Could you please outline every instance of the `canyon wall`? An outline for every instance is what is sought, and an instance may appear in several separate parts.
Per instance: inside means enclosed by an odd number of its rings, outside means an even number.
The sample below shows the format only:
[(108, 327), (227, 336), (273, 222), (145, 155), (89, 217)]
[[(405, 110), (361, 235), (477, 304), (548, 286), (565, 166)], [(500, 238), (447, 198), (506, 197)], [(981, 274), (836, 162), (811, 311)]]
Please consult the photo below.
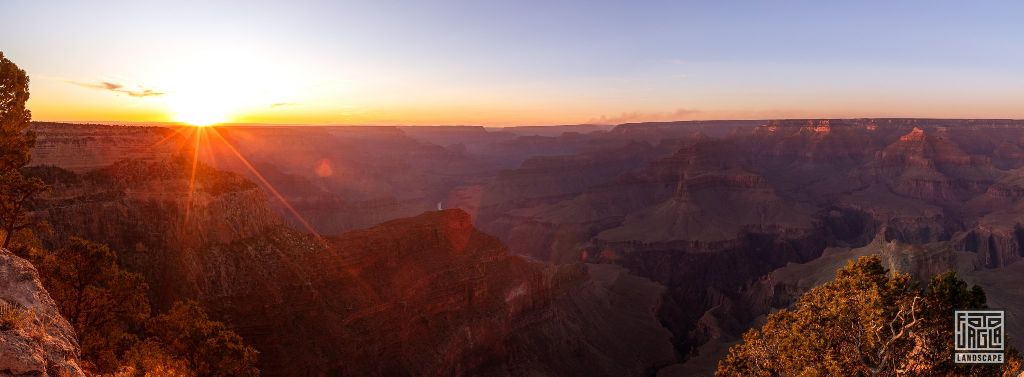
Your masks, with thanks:
[(321, 237), (292, 230), (278, 220), (261, 191), (241, 176), (200, 166), (191, 186), (188, 161), (176, 160), (157, 162), (127, 160), (83, 175), (47, 166), (32, 170), (55, 187), (39, 202), (33, 215), (48, 222), (52, 231), (39, 233), (45, 244), (54, 248), (72, 234), (112, 245), (127, 268), (142, 273), (150, 283), (154, 308), (163, 310), (176, 300), (195, 299), (215, 318), (226, 323), (260, 350), (260, 368), (268, 375), (342, 374), (347, 375), (561, 375), (581, 372), (598, 375), (644, 375), (677, 361), (669, 333), (657, 320), (664, 287), (611, 266), (545, 265), (510, 254), (500, 241), (475, 229), (468, 214), (458, 209), (433, 212), (335, 236)]
[[(955, 268), (981, 284), (1009, 291), (1007, 278), (1024, 255), (1024, 122), (1003, 120), (881, 119), (797, 119), (793, 120), (627, 124), (589, 132), (525, 133), (477, 128), (276, 128), (242, 127), (222, 130), (221, 136), (250, 166), (223, 145), (201, 153), (200, 160), (235, 174), (204, 170), (189, 201), (187, 173), (191, 155), (161, 168), (152, 156), (79, 174), (51, 171), (59, 187), (40, 204), (38, 216), (51, 219), (53, 234), (42, 238), (54, 243), (75, 232), (116, 246), (126, 263), (163, 287), (153, 293), (159, 305), (179, 297), (199, 299), (268, 354), (263, 366), (273, 373), (325, 371), (382, 374), (414, 369), (421, 373), (558, 373), (578, 366), (569, 355), (588, 354), (592, 373), (647, 374), (672, 363), (662, 374), (708, 372), (716, 355), (766, 312), (783, 306), (821, 279), (798, 278), (792, 285), (785, 269), (805, 265), (805, 276), (828, 276), (847, 255), (835, 250), (888, 253), (891, 265), (922, 275)], [(400, 356), (386, 364), (335, 365), (335, 360), (373, 358), (344, 345), (369, 341), (377, 354), (404, 355), (422, 350), (399, 345), (418, 344), (445, 351), (430, 360)], [(394, 324), (373, 320), (378, 314), (393, 321), (409, 317), (428, 325), (411, 325), (375, 344), (368, 336)], [(456, 252), (462, 242), (445, 233), (450, 224), (476, 242), (472, 254)], [(312, 236), (268, 187), (275, 190), (325, 237)], [(607, 339), (623, 337), (652, 356), (629, 354)], [(453, 313), (434, 307), (420, 296), (448, 303)], [(290, 371), (292, 356), (312, 369)], [(633, 332), (658, 341), (652, 344), (625, 336)], [(465, 209), (416, 216), (439, 207)], [(609, 324), (628, 318), (644, 319), (617, 327)], [(1011, 305), (1015, 293), (992, 298)], [(340, 321), (359, 326), (320, 327)], [(99, 137), (86, 126), (82, 137)]]
[(33, 122), (29, 129), (37, 134), (36, 145), (32, 152), (32, 164), (58, 166), (77, 172), (83, 172), (107, 166), (115, 162), (126, 158), (152, 160), (162, 159), (178, 150), (177, 139), (172, 137), (176, 131), (170, 128), (158, 127), (135, 127), (39, 122)]

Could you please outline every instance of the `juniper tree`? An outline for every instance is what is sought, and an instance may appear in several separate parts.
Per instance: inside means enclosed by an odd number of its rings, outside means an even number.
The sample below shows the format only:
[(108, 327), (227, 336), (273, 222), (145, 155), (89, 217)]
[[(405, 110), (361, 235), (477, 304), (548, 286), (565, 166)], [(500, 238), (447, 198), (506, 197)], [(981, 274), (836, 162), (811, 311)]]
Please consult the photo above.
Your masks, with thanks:
[(30, 161), (30, 153), (35, 143), (35, 136), (28, 128), (31, 117), (31, 113), (25, 106), (29, 96), (29, 76), (0, 52), (0, 235), (0, 247), (8, 247), (15, 232), (31, 225), (26, 206), (33, 197), (45, 189), (45, 184), (37, 178), (27, 176), (21, 171)]
[(951, 273), (942, 274), (932, 279), (925, 290), (912, 283), (910, 275), (886, 271), (877, 255), (851, 262), (837, 273), (835, 279), (809, 291), (792, 307), (769, 315), (763, 327), (749, 330), (720, 363), (716, 376), (815, 376), (838, 375), (865, 376), (926, 375), (957, 375), (972, 376), (1015, 375), (1021, 371), (1021, 357), (1012, 348), (1007, 351), (1007, 363), (1003, 365), (965, 365), (952, 363), (952, 313), (954, 309), (985, 308), (985, 294), (979, 287), (967, 288), (967, 284)]

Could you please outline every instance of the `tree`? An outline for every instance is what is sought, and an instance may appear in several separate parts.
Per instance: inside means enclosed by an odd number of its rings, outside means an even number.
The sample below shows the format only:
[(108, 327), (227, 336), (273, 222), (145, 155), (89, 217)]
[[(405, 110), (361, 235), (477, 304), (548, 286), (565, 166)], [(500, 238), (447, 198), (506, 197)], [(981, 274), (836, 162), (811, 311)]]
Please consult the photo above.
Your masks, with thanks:
[(244, 343), (243, 339), (235, 333), (227, 329), (223, 323), (210, 320), (200, 305), (194, 301), (176, 302), (169, 312), (154, 317), (147, 326), (152, 337), (158, 339), (172, 355), (180, 356), (186, 360), (193, 371), (204, 376), (258, 376), (259, 372), (255, 367), (257, 351)]
[(175, 377), (193, 377), (197, 375), (189, 367), (187, 361), (173, 356), (162, 347), (159, 342), (152, 339), (148, 339), (139, 343), (127, 352), (118, 371), (116, 376)]
[(107, 246), (72, 237), (65, 246), (53, 252), (40, 248), (26, 248), (26, 257), (38, 268), (44, 284), (63, 315), (74, 327), (78, 336), (83, 360), (92, 372), (103, 374), (114, 373), (121, 376), (258, 376), (259, 372), (255, 367), (258, 352), (221, 322), (210, 320), (201, 306), (194, 301), (176, 302), (168, 313), (150, 317), (150, 306), (147, 296), (148, 285), (141, 275), (124, 270), (118, 263), (117, 255)]
[[(20, 241), (20, 254), (28, 258), (40, 272), (44, 285), (58, 306), (62, 315), (73, 325), (78, 336), (83, 359), (93, 372), (106, 374), (160, 376), (258, 376), (255, 366), (257, 352), (222, 323), (209, 320), (205, 312), (194, 302), (176, 303), (171, 312), (150, 319), (150, 306), (147, 296), (148, 285), (140, 274), (129, 272), (119, 265), (117, 255), (106, 246), (72, 237), (67, 245), (53, 252)], [(29, 128), (31, 113), (25, 106), (29, 96), (29, 76), (0, 52), (0, 236), (0, 247), (8, 248), (15, 234), (34, 225), (28, 215), (27, 205), (48, 187), (42, 180), (27, 174), (31, 151), (35, 144), (35, 135)], [(151, 320), (152, 334), (147, 334), (146, 323)]]
[(77, 238), (71, 238), (67, 245), (51, 253), (43, 251), (36, 252), (30, 259), (40, 272), (46, 289), (57, 304), (62, 314), (74, 327), (78, 335), (83, 358), (93, 363), (98, 372), (113, 372), (118, 367), (120, 356), (138, 341), (137, 333), (142, 329), (150, 313), (150, 306), (146, 295), (148, 287), (142, 275), (123, 270), (118, 263), (117, 255), (106, 246)]
[(917, 334), (922, 344), (912, 356), (920, 370), (927, 370), (933, 374), (990, 375), (991, 368), (979, 367), (975, 365), (957, 365), (952, 361), (953, 345), (951, 340), (954, 336), (951, 320), (952, 313), (958, 309), (967, 309), (986, 308), (986, 297), (982, 288), (974, 285), (971, 289), (951, 271), (935, 276), (930, 282), (927, 289), (927, 298), (922, 309), (923, 323)]
[(770, 315), (762, 328), (750, 330), (744, 334), (742, 342), (730, 348), (729, 354), (720, 362), (716, 376), (834, 375), (885, 376), (906, 375), (995, 375), (1020, 371), (1020, 356), (1013, 349), (1007, 353), (1009, 362), (1004, 365), (957, 365), (952, 363), (952, 309), (985, 307), (985, 296), (979, 287), (967, 289), (966, 284), (951, 273), (940, 275), (932, 280), (927, 290), (918, 289), (907, 274), (888, 273), (877, 256), (859, 258), (837, 272), (835, 279), (809, 291), (801, 297), (792, 309), (784, 309)]
[(24, 107), (29, 97), (29, 79), (25, 71), (9, 60), (0, 51), (0, 229), (3, 233), (3, 237), (0, 241), (0, 247), (9, 248), (13, 233), (32, 225), (27, 215), (26, 205), (33, 197), (46, 189), (46, 185), (39, 179), (25, 176), (21, 171), (30, 161), (30, 153), (35, 143), (35, 135), (28, 128), (32, 113)]

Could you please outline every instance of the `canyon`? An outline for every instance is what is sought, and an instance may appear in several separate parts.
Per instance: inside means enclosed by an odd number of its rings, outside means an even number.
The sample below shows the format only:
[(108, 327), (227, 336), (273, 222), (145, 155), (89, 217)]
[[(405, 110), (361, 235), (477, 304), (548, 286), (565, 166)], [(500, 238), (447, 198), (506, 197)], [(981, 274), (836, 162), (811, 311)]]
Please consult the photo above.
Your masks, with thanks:
[(197, 299), (215, 319), (223, 321), (261, 351), (260, 368), (267, 375), (506, 375), (563, 374), (632, 375), (649, 373), (677, 359), (670, 341), (671, 333), (659, 325), (656, 314), (661, 302), (661, 286), (614, 266), (545, 265), (510, 254), (500, 241), (475, 229), (468, 214), (458, 209), (431, 212), (333, 236), (304, 234), (285, 226), (257, 186), (239, 175), (201, 166), (192, 185), (187, 160), (147, 161), (129, 159), (83, 174), (50, 166), (33, 168), (33, 174), (46, 180), (54, 190), (42, 197), (34, 215), (45, 220), (51, 231), (37, 233), (45, 246), (56, 247), (72, 235), (103, 242), (115, 249), (123, 266), (146, 276), (154, 309), (165, 310), (178, 300)]
[[(1022, 346), (1017, 335), (1024, 325), (1014, 311), (1023, 292), (1015, 285), (1024, 252), (1024, 121), (917, 119), (804, 119), (792, 120), (633, 123), (614, 126), (552, 126), (543, 130), (470, 127), (304, 127), (222, 126), (202, 137), (188, 129), (35, 123), (38, 140), (31, 170), (54, 187), (33, 208), (49, 228), (37, 232), (44, 245), (58, 245), (74, 234), (111, 245), (128, 268), (146, 275), (155, 307), (166, 308), (176, 299), (193, 298), (261, 350), (260, 368), (270, 375), (340, 374), (345, 375), (688, 375), (709, 373), (726, 348), (767, 313), (790, 304), (801, 293), (830, 278), (836, 269), (859, 255), (881, 254), (889, 267), (922, 278), (951, 269), (987, 290), (991, 305), (1007, 309), (1011, 345)], [(198, 155), (194, 184), (189, 174)]]

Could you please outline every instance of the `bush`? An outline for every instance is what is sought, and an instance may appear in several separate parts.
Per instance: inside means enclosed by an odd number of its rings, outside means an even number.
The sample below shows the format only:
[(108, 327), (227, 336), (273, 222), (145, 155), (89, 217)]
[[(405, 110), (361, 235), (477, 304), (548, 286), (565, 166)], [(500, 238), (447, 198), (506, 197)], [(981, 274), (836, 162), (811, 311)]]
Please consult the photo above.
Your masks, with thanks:
[(915, 286), (907, 274), (888, 273), (877, 256), (859, 258), (837, 272), (835, 279), (809, 291), (792, 307), (770, 315), (762, 328), (750, 330), (744, 334), (742, 342), (730, 348), (729, 353), (719, 364), (716, 376), (839, 375), (873, 376), (918, 375), (959, 375), (986, 376), (1017, 373), (1021, 366), (1020, 356), (1012, 349), (1007, 352), (1008, 361), (1005, 365), (952, 364), (952, 310), (985, 307), (985, 294), (979, 287), (969, 288), (951, 272), (933, 278), (926, 291)]
[(4, 331), (21, 328), (28, 316), (26, 314), (25, 310), (12, 303), (10, 303), (0, 298), (0, 331)]
[(117, 255), (106, 246), (73, 237), (65, 246), (53, 252), (32, 247), (26, 254), (40, 272), (45, 286), (65, 317), (74, 327), (79, 337), (83, 360), (92, 371), (100, 374), (178, 376), (256, 376), (260, 373), (255, 367), (257, 351), (245, 343), (243, 339), (220, 322), (210, 320), (201, 306), (193, 301), (176, 303), (169, 312), (151, 317), (147, 295), (148, 285), (140, 274), (129, 272), (119, 265)]

